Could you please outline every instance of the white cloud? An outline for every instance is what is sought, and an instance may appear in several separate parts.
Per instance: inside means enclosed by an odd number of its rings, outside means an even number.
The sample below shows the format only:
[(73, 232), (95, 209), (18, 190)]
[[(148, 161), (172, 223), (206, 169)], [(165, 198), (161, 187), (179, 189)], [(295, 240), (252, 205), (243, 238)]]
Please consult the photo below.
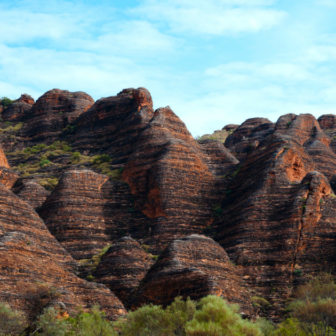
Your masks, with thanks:
[(154, 20), (167, 22), (173, 32), (189, 32), (216, 35), (225, 35), (246, 32), (255, 32), (272, 27), (280, 23), (285, 17), (287, 13), (278, 10), (263, 8), (263, 5), (270, 5), (271, 1), (252, 1), (242, 0), (238, 1), (232, 0), (228, 1), (208, 0), (197, 0), (193, 1), (189, 0), (180, 1), (172, 0), (150, 0), (131, 11), (146, 18)]

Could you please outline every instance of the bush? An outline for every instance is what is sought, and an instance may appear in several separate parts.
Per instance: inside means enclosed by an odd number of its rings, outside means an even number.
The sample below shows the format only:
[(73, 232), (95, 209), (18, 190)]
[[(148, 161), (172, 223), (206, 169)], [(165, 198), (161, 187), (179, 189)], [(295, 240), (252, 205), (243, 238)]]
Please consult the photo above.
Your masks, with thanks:
[(118, 334), (114, 331), (112, 323), (106, 319), (105, 313), (99, 310), (99, 305), (94, 305), (91, 310), (89, 314), (81, 311), (77, 314), (75, 318), (69, 318), (68, 320), (71, 324), (71, 330), (73, 333), (73, 335), (90, 336), (117, 336)]
[(73, 149), (69, 146), (67, 145), (62, 148), (62, 149), (64, 152), (68, 152), (72, 150)]
[(21, 312), (16, 310), (12, 310), (10, 306), (6, 303), (2, 302), (0, 302), (0, 335), (17, 335), (21, 334), (26, 327), (27, 325), (27, 321), (25, 315)]
[(102, 154), (104, 155), (98, 156), (98, 157), (94, 159), (93, 164), (97, 164), (110, 162), (111, 160), (110, 156), (106, 154)]
[(12, 104), (13, 102), (12, 100), (6, 97), (2, 97), (1, 101), (1, 105), (6, 108)]
[(81, 156), (80, 152), (74, 152), (71, 158), (71, 161), (74, 162), (79, 162), (81, 157)]
[(45, 159), (41, 160), (39, 164), (41, 165), (39, 166), (43, 168), (46, 164), (47, 165), (51, 163), (52, 162), (48, 161), (50, 160)]
[(36, 325), (35, 336), (36, 334), (36, 330), (40, 332), (36, 335), (47, 336), (66, 336), (70, 330), (71, 326), (71, 323), (65, 319), (59, 318), (59, 311), (54, 308), (48, 308), (43, 311), (43, 314), (39, 316)]
[(289, 308), (292, 319), (287, 323), (297, 323), (304, 335), (324, 335), (335, 334), (334, 330), (336, 329), (336, 285), (331, 274), (321, 274), (304, 285), (299, 288), (295, 296), (296, 300), (290, 304)]
[(192, 320), (186, 324), (186, 336), (221, 336), (223, 335), (232, 336), (238, 335), (243, 336), (262, 336), (258, 326), (246, 320), (243, 320), (238, 313), (238, 307), (235, 305), (229, 305), (220, 297), (210, 295), (201, 299), (198, 305), (198, 310), (196, 311)]

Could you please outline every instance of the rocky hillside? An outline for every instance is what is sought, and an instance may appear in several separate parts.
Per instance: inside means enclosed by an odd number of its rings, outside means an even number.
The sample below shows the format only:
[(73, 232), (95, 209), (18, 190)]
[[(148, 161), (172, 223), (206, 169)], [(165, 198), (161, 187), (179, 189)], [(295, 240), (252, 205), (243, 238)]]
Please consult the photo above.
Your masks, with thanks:
[[(336, 115), (324, 115), (317, 119), (308, 114), (281, 116), (276, 123), (264, 118), (247, 119), (242, 125), (227, 125), (212, 134), (194, 139), (180, 118), (168, 107), (153, 110), (151, 94), (144, 88), (122, 90), (118, 95), (94, 101), (88, 94), (55, 89), (47, 92), (35, 102), (27, 93), (2, 110), (0, 126), (0, 199), (0, 232), (2, 279), (0, 286), (0, 297), (15, 306), (34, 312), (44, 305), (62, 302), (70, 313), (78, 305), (88, 307), (96, 302), (114, 319), (146, 303), (169, 305), (177, 295), (197, 299), (210, 294), (215, 294), (240, 305), (241, 314), (252, 317), (266, 315), (276, 320), (281, 320), (285, 303), (298, 285), (322, 271), (336, 273), (336, 195)], [(31, 309), (29, 286), (57, 291), (57, 299), (36, 297), (35, 311)], [(261, 310), (260, 302), (268, 302)]]

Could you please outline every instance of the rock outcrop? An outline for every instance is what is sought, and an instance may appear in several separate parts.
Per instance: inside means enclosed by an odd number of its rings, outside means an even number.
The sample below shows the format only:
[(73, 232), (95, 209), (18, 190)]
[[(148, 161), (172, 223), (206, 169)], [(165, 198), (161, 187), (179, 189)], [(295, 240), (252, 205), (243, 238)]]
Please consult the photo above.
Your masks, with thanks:
[(27, 203), (32, 206), (37, 213), (40, 211), (41, 207), (51, 192), (47, 190), (36, 181), (34, 180), (29, 180), (27, 181), (20, 181), (19, 185), (15, 185), (13, 186), (13, 190), (18, 197), (19, 197)]
[[(77, 267), (75, 262), (50, 233), (43, 222), (32, 208), (1, 184), (0, 185), (0, 249), (1, 271), (0, 296), (1, 301), (9, 302), (11, 306), (28, 311), (31, 317), (33, 313), (37, 314), (41, 312), (34, 310), (39, 304), (41, 297), (39, 287), (49, 288), (54, 287), (61, 297), (57, 299), (65, 304), (69, 312), (81, 304), (85, 309), (97, 302), (108, 316), (115, 319), (125, 313), (123, 306), (119, 300), (104, 286), (87, 282), (79, 278), (73, 273)], [(35, 288), (36, 296), (34, 293), (31, 287)]]
[[(214, 221), (213, 205), (217, 203), (222, 194), (219, 186), (223, 180), (216, 177), (210, 170), (208, 166), (213, 159), (204, 152), (188, 131), (184, 124), (169, 107), (156, 110), (153, 118), (141, 135), (133, 152), (129, 158), (121, 176), (130, 186), (136, 204), (146, 216), (152, 219), (149, 243), (152, 247), (154, 252), (163, 250), (166, 244), (175, 238), (186, 234), (199, 233)], [(228, 160), (228, 154), (222, 146), (217, 152), (222, 156), (221, 160)], [(228, 161), (233, 160), (230, 156)]]
[(33, 105), (35, 102), (33, 98), (30, 95), (26, 94), (22, 94), (20, 98), (19, 99), (15, 101), (2, 112), (2, 117), (5, 122), (14, 122), (23, 121), (26, 115), (31, 109)]
[(61, 135), (65, 136), (74, 131), (75, 127), (70, 125), (76, 120), (76, 118), (86, 111), (92, 106), (94, 102), (91, 96), (83, 92), (71, 92), (64, 90), (54, 89), (47, 92), (39, 98), (30, 110), (23, 117), (25, 123), (20, 133), (24, 137), (29, 141), (34, 143), (39, 142), (44, 142), (49, 144), (56, 140)]
[(145, 276), (150, 267), (153, 263), (153, 261), (149, 254), (141, 247), (139, 243), (130, 237), (123, 237), (111, 246), (103, 256), (97, 268), (93, 274), (96, 282), (102, 283), (105, 285), (122, 301), (126, 308), (128, 301), (141, 281)]
[(248, 154), (256, 148), (262, 140), (264, 140), (268, 135), (273, 133), (274, 129), (274, 124), (266, 118), (253, 118), (247, 120), (231, 133), (227, 138), (225, 142), (225, 147), (227, 147), (236, 158), (241, 162), (243, 162)]
[(108, 176), (95, 173), (89, 170), (69, 170), (63, 174), (57, 186), (44, 203), (40, 211), (41, 216), (50, 231), (62, 245), (76, 260), (89, 259), (99, 253), (101, 249), (118, 240), (126, 234), (131, 234), (134, 238), (147, 234), (147, 218), (138, 210), (134, 209), (134, 201), (128, 185), (123, 182), (113, 181)]
[(190, 236), (174, 240), (167, 247), (157, 261), (152, 267), (145, 278), (140, 284), (139, 288), (135, 296), (130, 300), (130, 304), (133, 309), (145, 304), (151, 303), (165, 306), (171, 303), (176, 296), (189, 297), (196, 300), (208, 295), (216, 295), (224, 298), (231, 303), (238, 303), (242, 313), (252, 315), (253, 311), (248, 292), (244, 287), (243, 280), (240, 278), (238, 269), (231, 263), (229, 258), (223, 248), (210, 238), (199, 235), (190, 235)]
[(76, 149), (93, 153), (105, 152), (111, 156), (114, 164), (124, 164), (134, 149), (137, 140), (144, 129), (153, 116), (153, 103), (149, 92), (144, 88), (136, 89), (125, 89), (116, 96), (99, 99), (86, 113), (82, 114), (76, 123), (76, 133), (73, 145)]

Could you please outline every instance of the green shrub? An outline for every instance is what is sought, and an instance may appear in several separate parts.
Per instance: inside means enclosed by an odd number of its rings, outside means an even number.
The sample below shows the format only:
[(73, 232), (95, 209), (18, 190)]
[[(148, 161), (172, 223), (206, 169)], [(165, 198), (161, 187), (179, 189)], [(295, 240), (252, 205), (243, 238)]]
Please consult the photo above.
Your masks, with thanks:
[(80, 152), (74, 152), (71, 158), (71, 162), (79, 162), (81, 157), (81, 156)]
[(72, 147), (71, 147), (67, 145), (62, 148), (63, 152), (68, 152), (72, 150)]
[(51, 191), (57, 186), (59, 179), (55, 177), (53, 177), (49, 178), (41, 179), (38, 183), (46, 189), (50, 191)]
[(256, 296), (252, 296), (254, 297), (251, 297), (251, 300), (254, 306), (264, 308), (268, 308), (270, 305), (270, 303), (265, 299), (261, 297)]
[(46, 164), (47, 165), (51, 163), (50, 161), (46, 159), (42, 159), (39, 164), (41, 165), (39, 166), (43, 168)]
[(43, 314), (38, 317), (36, 324), (36, 328), (35, 332), (38, 331), (37, 335), (46, 336), (68, 336), (71, 328), (71, 323), (66, 319), (58, 318), (59, 312), (56, 308), (48, 308), (43, 311)]
[(95, 279), (92, 275), (88, 275), (86, 278), (87, 280), (91, 282), (92, 281)]
[(10, 106), (13, 102), (12, 100), (6, 97), (2, 97), (1, 101), (1, 105), (6, 108), (6, 107)]
[(50, 145), (49, 148), (49, 150), (53, 150), (52, 151), (57, 149), (58, 148), (54, 145)]
[(0, 302), (0, 335), (17, 335), (21, 334), (26, 327), (27, 325), (27, 320), (25, 315), (21, 312), (17, 310), (12, 310), (10, 306), (6, 303), (2, 302)]
[(70, 317), (68, 320), (71, 325), (71, 329), (72, 335), (91, 336), (117, 336), (118, 334), (114, 331), (112, 323), (106, 319), (105, 313), (99, 310), (99, 305), (94, 305), (89, 313), (81, 311), (73, 318)]
[(238, 307), (235, 305), (228, 305), (222, 298), (212, 295), (210, 295), (200, 300), (197, 311), (196, 311), (192, 320), (186, 324), (186, 336), (220, 336), (224, 335), (233, 336), (239, 335), (240, 336), (262, 336), (258, 326), (246, 320), (243, 320), (238, 313)]
[(110, 156), (106, 154), (102, 154), (104, 155), (98, 156), (98, 157), (94, 159), (93, 164), (97, 164), (110, 162), (111, 160)]

